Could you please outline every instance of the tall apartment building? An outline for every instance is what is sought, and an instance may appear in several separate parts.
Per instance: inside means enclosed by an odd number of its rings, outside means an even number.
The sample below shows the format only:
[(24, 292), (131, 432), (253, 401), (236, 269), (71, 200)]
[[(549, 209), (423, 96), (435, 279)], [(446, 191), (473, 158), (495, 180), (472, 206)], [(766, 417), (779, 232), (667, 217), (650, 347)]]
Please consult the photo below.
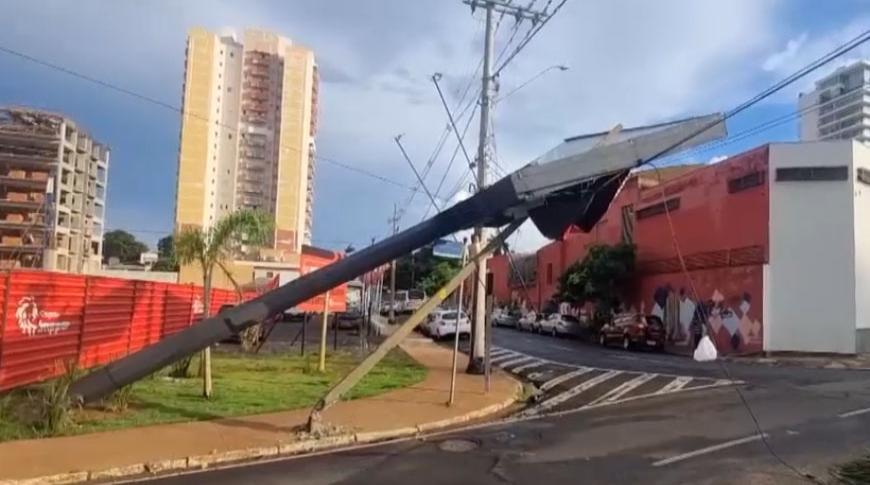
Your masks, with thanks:
[(109, 148), (95, 141), (73, 121), (61, 115), (27, 108), (0, 108), (0, 265), (3, 269), (22, 267), (77, 273), (98, 272), (101, 263)]
[[(275, 232), (267, 248), (253, 248), (232, 265), (239, 281), (246, 282), (261, 274), (265, 268), (298, 268), (302, 245), (311, 241), (315, 138), (317, 123), (318, 74), (313, 52), (275, 34), (257, 30), (245, 30), (241, 43), (233, 36), (220, 36), (197, 27), (189, 32), (187, 43), (175, 222), (176, 230), (192, 225), (208, 227), (223, 216), (240, 208), (263, 210), (274, 217)], [(196, 268), (181, 268), (181, 281), (200, 281)], [(226, 281), (215, 281), (226, 286)]]
[(811, 141), (845, 139), (853, 139), (870, 144), (870, 61), (862, 60), (838, 69), (815, 83), (815, 89), (809, 93), (802, 93), (799, 98), (799, 108), (801, 113), (800, 126), (800, 136), (802, 141)]

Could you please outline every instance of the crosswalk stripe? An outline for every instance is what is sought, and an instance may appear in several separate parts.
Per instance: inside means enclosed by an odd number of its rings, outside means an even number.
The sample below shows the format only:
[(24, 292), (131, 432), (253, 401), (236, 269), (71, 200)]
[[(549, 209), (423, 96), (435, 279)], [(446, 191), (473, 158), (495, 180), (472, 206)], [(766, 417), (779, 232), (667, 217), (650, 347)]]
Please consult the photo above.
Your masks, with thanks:
[(511, 366), (528, 361), (534, 359), (534, 357), (524, 355), (519, 357), (502, 362), (498, 366), (504, 369), (507, 369), (507, 367)]
[(493, 365), (499, 362), (509, 360), (517, 357), (521, 354), (510, 352), (511, 353), (507, 353), (499, 355), (495, 357), (492, 357), (490, 361)]
[(570, 380), (572, 378), (583, 375), (592, 371), (594, 369), (590, 368), (582, 367), (574, 370), (560, 375), (555, 377), (544, 383), (540, 387), (540, 391), (546, 391), (555, 386), (566, 381)]
[(616, 401), (623, 396), (645, 383), (657, 377), (657, 374), (652, 373), (644, 373), (620, 385), (586, 405), (590, 406), (602, 403), (611, 403)]
[(510, 350), (498, 347), (493, 347), (490, 351), (490, 355), (494, 356), (496, 355), (500, 355), (508, 352), (512, 352)]
[(511, 372), (517, 373), (522, 371), (525, 370), (536, 367), (546, 364), (546, 362), (542, 360), (538, 360), (533, 362), (521, 365), (511, 370)]
[(544, 401), (530, 411), (531, 414), (536, 414), (553, 407), (581, 394), (585, 391), (590, 389), (622, 373), (621, 371), (611, 370), (586, 381)]
[(692, 377), (685, 376), (681, 376), (675, 378), (670, 382), (662, 388), (653, 394), (658, 395), (677, 391), (683, 388), (692, 381)]

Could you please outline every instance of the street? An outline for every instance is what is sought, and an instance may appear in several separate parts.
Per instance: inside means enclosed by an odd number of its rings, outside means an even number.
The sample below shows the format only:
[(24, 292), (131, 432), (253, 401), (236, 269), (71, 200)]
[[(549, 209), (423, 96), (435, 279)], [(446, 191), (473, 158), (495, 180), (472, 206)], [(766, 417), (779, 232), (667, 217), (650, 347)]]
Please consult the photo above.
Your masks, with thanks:
[[(520, 373), (550, 372), (544, 375), (526, 377), (544, 382), (574, 372), (543, 393), (538, 406), (568, 391), (568, 397), (537, 413), (534, 405), (510, 420), (408, 440), (319, 455), (263, 462), (159, 479), (158, 483), (303, 483), (309, 484), (426, 483), (690, 483), (808, 483), (795, 470), (825, 479), (830, 466), (861, 453), (870, 441), (870, 372), (726, 364), (731, 378), (724, 376), (719, 363), (700, 364), (685, 358), (650, 352), (627, 352), (574, 341), (522, 333), (509, 329), (495, 329), (493, 362)], [(755, 416), (766, 440), (785, 465), (766, 448), (751, 416)], [(730, 379), (744, 382), (739, 387), (750, 409), (743, 403)], [(676, 383), (684, 383), (679, 392), (657, 392)], [(604, 396), (617, 397), (602, 405)]]

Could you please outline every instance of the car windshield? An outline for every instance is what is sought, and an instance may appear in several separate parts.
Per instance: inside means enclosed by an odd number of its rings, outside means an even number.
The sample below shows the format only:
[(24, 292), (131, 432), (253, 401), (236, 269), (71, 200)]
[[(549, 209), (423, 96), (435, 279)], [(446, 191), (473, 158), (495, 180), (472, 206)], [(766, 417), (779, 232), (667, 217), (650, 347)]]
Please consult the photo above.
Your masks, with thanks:
[[(442, 315), (442, 318), (446, 320), (455, 320), (457, 317), (457, 312), (453, 311), (455, 312), (449, 312)], [(465, 311), (464, 313), (463, 311), (460, 318), (465, 319), (466, 317)]]
[(578, 318), (574, 316), (570, 315), (562, 315), (561, 319), (567, 322), (575, 323), (579, 322)]
[(425, 299), (426, 295), (425, 294), (422, 290), (418, 290), (414, 289), (415, 290), (409, 290), (408, 294), (408, 298), (412, 300), (421, 300)]

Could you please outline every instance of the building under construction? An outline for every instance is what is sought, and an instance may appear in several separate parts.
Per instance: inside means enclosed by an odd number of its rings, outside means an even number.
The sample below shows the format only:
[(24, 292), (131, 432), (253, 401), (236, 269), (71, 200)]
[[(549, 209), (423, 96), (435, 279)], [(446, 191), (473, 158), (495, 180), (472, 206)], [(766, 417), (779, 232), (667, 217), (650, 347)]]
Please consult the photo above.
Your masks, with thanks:
[(101, 262), (109, 150), (107, 146), (97, 143), (71, 120), (61, 115), (27, 108), (0, 108), (0, 268), (36, 268), (75, 273), (90, 273), (99, 270)]

